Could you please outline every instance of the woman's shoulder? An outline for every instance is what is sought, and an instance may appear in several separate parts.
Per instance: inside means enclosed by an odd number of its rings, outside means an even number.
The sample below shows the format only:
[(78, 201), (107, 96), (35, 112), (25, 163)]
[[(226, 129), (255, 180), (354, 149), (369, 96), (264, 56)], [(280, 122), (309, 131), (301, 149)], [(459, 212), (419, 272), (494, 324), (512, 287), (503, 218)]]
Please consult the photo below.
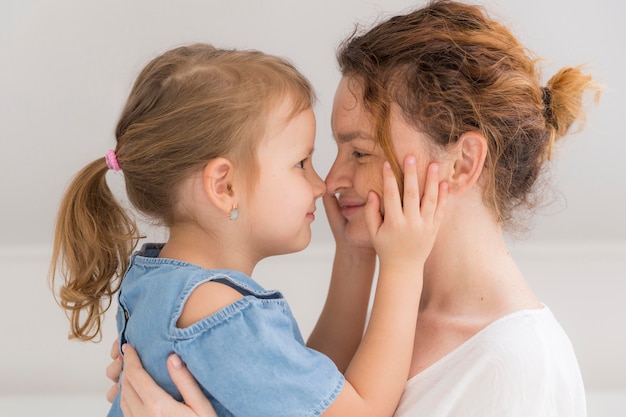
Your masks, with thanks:
[[(445, 415), (456, 416), (475, 416), (479, 415), (508, 416), (544, 415), (576, 415), (584, 404), (584, 391), (579, 368), (571, 343), (549, 308), (543, 308), (517, 311), (497, 319), (444, 358), (409, 380), (396, 416), (411, 416), (418, 412), (428, 415), (436, 415), (439, 410), (459, 410)], [(485, 414), (486, 409), (494, 412)]]
[(523, 358), (530, 360), (548, 356), (557, 356), (572, 350), (570, 340), (551, 310), (545, 304), (542, 308), (521, 310), (509, 314), (496, 320), (482, 330), (468, 342), (476, 349), (485, 353), (489, 353), (507, 363)]
[(577, 361), (570, 340), (548, 307), (516, 311), (497, 319), (479, 331), (455, 349), (416, 376), (415, 380), (420, 380), (425, 378), (448, 379), (450, 375), (481, 375), (488, 379), (510, 379), (509, 376), (534, 374), (536, 378), (542, 378), (544, 374), (578, 372)]

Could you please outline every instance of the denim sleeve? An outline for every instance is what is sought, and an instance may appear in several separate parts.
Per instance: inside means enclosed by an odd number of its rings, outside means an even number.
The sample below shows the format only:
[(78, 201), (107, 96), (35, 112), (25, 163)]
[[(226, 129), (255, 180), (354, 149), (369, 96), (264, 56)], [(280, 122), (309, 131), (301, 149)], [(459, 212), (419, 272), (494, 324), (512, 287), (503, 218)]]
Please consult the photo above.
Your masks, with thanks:
[(310, 417), (321, 415), (334, 400), (343, 386), (344, 378), (330, 358), (305, 346), (296, 324), (284, 299), (260, 299), (248, 296), (185, 329), (176, 329), (176, 339), (175, 348), (216, 408), (221, 415), (268, 417)]

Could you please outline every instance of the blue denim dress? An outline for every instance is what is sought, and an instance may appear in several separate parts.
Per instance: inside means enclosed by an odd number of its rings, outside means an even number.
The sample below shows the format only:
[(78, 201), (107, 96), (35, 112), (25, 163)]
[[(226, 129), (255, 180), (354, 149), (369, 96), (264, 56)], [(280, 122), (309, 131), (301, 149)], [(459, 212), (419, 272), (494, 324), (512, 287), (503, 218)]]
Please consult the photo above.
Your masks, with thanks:
[[(196, 379), (220, 416), (289, 417), (319, 416), (334, 400), (344, 385), (344, 378), (330, 359), (317, 351), (307, 348), (288, 305), (279, 291), (267, 291), (245, 274), (229, 270), (208, 270), (188, 263), (157, 257), (162, 245), (147, 244), (133, 255), (119, 294), (117, 321), (120, 344), (128, 342), (136, 348), (147, 371), (162, 388), (181, 401), (181, 397), (169, 376), (165, 360), (174, 351), (180, 356)], [(240, 292), (243, 298), (187, 328), (178, 328), (176, 325), (187, 299), (197, 286), (208, 281), (220, 282)], [(118, 396), (110, 409), (109, 416), (122, 416)]]

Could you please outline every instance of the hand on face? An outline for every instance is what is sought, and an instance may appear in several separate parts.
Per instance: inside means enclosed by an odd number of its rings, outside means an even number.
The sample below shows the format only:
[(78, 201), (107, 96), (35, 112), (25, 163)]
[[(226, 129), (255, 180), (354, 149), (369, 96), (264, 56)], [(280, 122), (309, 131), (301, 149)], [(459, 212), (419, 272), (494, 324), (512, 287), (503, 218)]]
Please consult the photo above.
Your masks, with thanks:
[(375, 192), (371, 191), (368, 196), (368, 201), (365, 210), (367, 224), (375, 249), (382, 261), (392, 261), (397, 263), (414, 262), (425, 262), (433, 246), (437, 232), (445, 211), (448, 193), (448, 186), (446, 182), (439, 183), (439, 165), (431, 164), (428, 169), (423, 197), (420, 199), (415, 156), (406, 156), (404, 163), (404, 196), (401, 202), (397, 183), (389, 164), (385, 163), (383, 169), (383, 197), (384, 219), (381, 213), (381, 205), (380, 198)]

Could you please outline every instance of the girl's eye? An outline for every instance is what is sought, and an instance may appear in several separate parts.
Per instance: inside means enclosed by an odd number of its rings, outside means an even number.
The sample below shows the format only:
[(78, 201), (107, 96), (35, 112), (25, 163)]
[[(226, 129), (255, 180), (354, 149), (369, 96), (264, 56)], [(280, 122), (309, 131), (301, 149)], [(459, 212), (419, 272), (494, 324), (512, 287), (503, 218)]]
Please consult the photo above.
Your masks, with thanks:
[(304, 159), (302, 160), (296, 164), (296, 167), (303, 169), (304, 169), (305, 161), (306, 163), (307, 159)]

